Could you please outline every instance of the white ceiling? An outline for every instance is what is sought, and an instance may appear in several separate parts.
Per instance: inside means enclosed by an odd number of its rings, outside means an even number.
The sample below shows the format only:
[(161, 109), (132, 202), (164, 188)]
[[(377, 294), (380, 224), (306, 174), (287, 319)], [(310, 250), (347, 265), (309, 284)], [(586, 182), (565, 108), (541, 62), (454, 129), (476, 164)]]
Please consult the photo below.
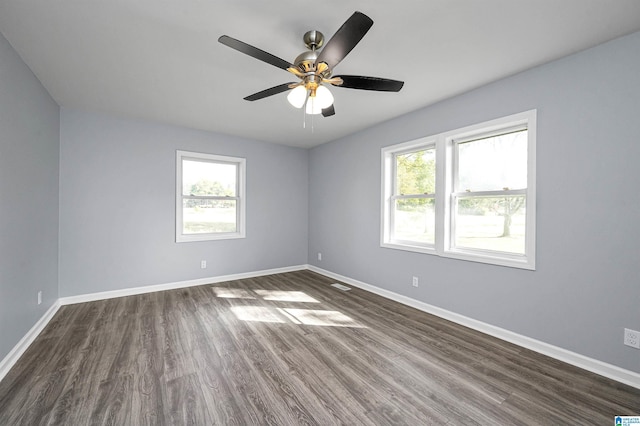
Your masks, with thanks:
[[(329, 0), (323, 2), (304, 0), (92, 0), (0, 0), (0, 30), (59, 104), (64, 107), (99, 111), (302, 147), (318, 145), (526, 69), (636, 31), (640, 31), (640, 0), (405, 0), (401, 1)], [(356, 9), (370, 16), (376, 22), (358, 46), (336, 67), (335, 74), (354, 74), (398, 79), (407, 82), (400, 93), (386, 93), (334, 88), (336, 115), (327, 119), (317, 115), (304, 129), (302, 112), (288, 105), (285, 93), (251, 103), (241, 98), (269, 87), (295, 80), (289, 73), (240, 53), (217, 42), (219, 35), (227, 34), (291, 62), (305, 49), (301, 37), (309, 29), (321, 30), (328, 39)]]

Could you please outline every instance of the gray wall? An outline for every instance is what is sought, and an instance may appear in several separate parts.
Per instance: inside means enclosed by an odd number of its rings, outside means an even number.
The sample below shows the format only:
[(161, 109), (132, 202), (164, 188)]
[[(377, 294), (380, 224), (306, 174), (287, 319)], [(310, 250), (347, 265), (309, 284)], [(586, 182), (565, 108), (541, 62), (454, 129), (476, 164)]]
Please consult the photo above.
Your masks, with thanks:
[[(4, 37), (0, 35), (0, 358), (1, 361), (54, 302), (58, 297), (58, 194), (59, 132), (59, 108)], [(43, 304), (37, 305), (37, 291), (43, 291)]]
[[(640, 372), (640, 351), (622, 345), (624, 327), (640, 330), (640, 166), (640, 140), (637, 123), (640, 116), (640, 32), (514, 76), (314, 149), (310, 153), (310, 226), (309, 259), (314, 265), (436, 306), (636, 372)], [(537, 271), (529, 271), (380, 248), (380, 151), (382, 147), (535, 108), (538, 112), (537, 165)], [(420, 277), (420, 288), (411, 287), (411, 276)], [(323, 261), (317, 261), (317, 252), (323, 252)]]
[[(60, 191), (60, 297), (275, 268), (306, 264), (308, 241), (308, 150), (252, 141), (218, 134), (139, 121), (121, 119), (63, 108), (61, 114)], [(243, 239), (182, 243), (175, 243), (175, 173), (176, 153), (178, 149), (247, 158), (247, 237)], [(200, 269), (200, 260), (207, 260), (207, 269)]]

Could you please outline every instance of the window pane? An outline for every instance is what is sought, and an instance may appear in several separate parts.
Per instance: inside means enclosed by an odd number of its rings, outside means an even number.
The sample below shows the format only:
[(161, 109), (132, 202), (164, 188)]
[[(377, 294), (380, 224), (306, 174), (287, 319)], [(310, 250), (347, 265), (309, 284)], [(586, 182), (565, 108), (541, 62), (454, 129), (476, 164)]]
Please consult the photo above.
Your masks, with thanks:
[(526, 198), (522, 195), (503, 197), (466, 197), (457, 199), (455, 222), (455, 237), (454, 246), (458, 248), (472, 248), (520, 254), (525, 254), (525, 210)]
[(402, 154), (396, 156), (396, 195), (434, 194), (435, 190), (435, 148)]
[(431, 198), (421, 198), (417, 199), (406, 199), (396, 200), (394, 208), (394, 240), (412, 241), (420, 243), (434, 244), (435, 238), (435, 201)]
[(224, 196), (236, 196), (237, 168), (235, 164), (190, 160), (185, 159), (182, 164), (183, 180), (182, 191), (183, 195), (201, 195)]
[(527, 185), (527, 130), (523, 130), (463, 143), (457, 144), (458, 166), (458, 191), (481, 191), (511, 189), (525, 189)]
[(237, 200), (221, 200), (185, 199), (183, 202), (183, 234), (190, 234), (215, 233), (226, 232), (237, 232), (236, 218)]

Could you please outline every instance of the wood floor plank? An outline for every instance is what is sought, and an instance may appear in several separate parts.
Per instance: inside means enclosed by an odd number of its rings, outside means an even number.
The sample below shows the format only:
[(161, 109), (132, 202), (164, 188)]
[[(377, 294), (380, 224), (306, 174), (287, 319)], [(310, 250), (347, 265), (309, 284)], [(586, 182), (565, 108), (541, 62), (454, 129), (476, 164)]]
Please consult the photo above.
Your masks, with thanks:
[(51, 321), (0, 384), (0, 425), (344, 425), (417, 425), (610, 424), (615, 415), (640, 415), (640, 390), (616, 382), (358, 289), (342, 291), (330, 286), (335, 280), (309, 271), (299, 271), (61, 307)]

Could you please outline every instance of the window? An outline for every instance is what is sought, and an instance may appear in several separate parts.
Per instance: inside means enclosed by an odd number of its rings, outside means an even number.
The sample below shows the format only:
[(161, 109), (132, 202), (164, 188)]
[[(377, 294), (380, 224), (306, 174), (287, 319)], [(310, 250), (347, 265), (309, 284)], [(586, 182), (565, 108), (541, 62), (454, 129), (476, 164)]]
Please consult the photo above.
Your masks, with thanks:
[(239, 158), (182, 151), (177, 151), (176, 220), (176, 241), (181, 242), (239, 238), (245, 238), (245, 159)]
[(382, 166), (383, 170), (381, 247), (414, 251), (455, 258), (535, 270), (535, 126), (536, 114), (535, 110), (430, 137), (384, 148), (382, 152)]
[(451, 247), (457, 249), (466, 249), (489, 250), (506, 253), (525, 254), (525, 234), (527, 186), (527, 128), (505, 130), (496, 135), (488, 136), (469, 141), (454, 141), (454, 190), (452, 194), (452, 230)]
[(411, 247), (433, 249), (435, 242), (435, 176), (436, 172), (435, 157), (435, 143), (421, 142), (403, 145), (401, 150), (391, 152), (388, 158), (389, 180), (389, 212), (388, 241)]

